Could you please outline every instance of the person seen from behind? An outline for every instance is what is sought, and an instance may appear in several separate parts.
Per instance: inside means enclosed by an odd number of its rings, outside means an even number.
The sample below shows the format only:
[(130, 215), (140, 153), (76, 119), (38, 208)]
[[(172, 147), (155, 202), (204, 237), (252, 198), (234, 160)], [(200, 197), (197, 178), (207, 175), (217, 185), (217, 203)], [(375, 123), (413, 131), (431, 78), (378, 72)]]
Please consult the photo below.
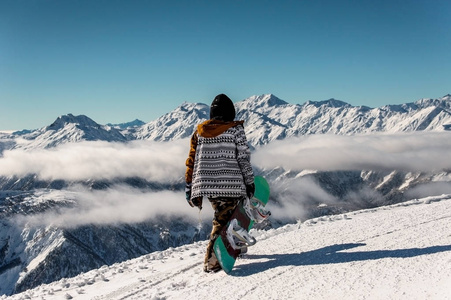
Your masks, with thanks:
[(186, 186), (186, 199), (191, 207), (202, 208), (203, 197), (207, 197), (212, 206), (214, 213), (212, 224), (212, 229), (204, 260), (204, 272), (218, 272), (221, 268), (213, 250), (213, 245), (221, 230), (229, 220), (240, 200), (246, 197), (252, 198), (255, 191), (253, 170), (250, 161), (250, 152), (243, 125), (245, 121), (234, 121), (236, 113), (232, 100), (224, 94), (219, 94), (214, 99), (210, 107), (210, 119), (198, 125), (191, 138), (189, 155), (186, 164), (187, 169), (185, 174)]

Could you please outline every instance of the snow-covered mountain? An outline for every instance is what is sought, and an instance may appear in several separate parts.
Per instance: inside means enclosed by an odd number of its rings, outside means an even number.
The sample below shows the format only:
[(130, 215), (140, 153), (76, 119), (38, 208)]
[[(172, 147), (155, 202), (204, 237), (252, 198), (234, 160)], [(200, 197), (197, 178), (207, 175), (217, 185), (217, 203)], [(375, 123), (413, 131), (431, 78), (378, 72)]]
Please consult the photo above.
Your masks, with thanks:
[[(56, 226), (39, 226), (19, 221), (34, 215), (47, 214), (56, 217), (66, 208), (79, 205), (67, 187), (80, 185), (91, 190), (104, 190), (119, 184), (147, 191), (157, 192), (165, 190), (174, 190), (180, 193), (183, 201), (183, 171), (181, 171), (179, 183), (162, 183), (143, 178), (133, 177), (109, 179), (87, 179), (74, 182), (62, 180), (45, 180), (32, 173), (22, 176), (0, 176), (0, 294), (16, 292), (105, 265), (111, 265), (149, 252), (178, 246), (196, 240), (206, 240), (210, 226), (206, 224), (201, 225), (183, 221), (171, 222), (161, 218), (138, 223), (101, 225), (87, 224), (74, 228), (63, 228)], [(449, 130), (451, 125), (451, 95), (436, 99), (423, 99), (412, 103), (386, 106), (378, 108), (356, 107), (335, 99), (316, 102), (310, 101), (302, 105), (290, 104), (270, 94), (252, 97), (236, 103), (237, 119), (244, 119), (248, 139), (254, 150), (273, 141), (296, 136), (324, 133), (347, 135), (378, 132), (439, 131)], [(278, 167), (271, 169), (256, 169), (271, 182), (274, 207), (288, 204), (298, 208), (302, 205), (303, 215), (293, 215), (285, 220), (279, 216), (273, 220), (273, 227), (278, 227), (294, 220), (347, 212), (363, 208), (372, 208), (408, 200), (407, 192), (424, 183), (432, 182), (436, 192), (441, 183), (451, 183), (451, 171), (442, 170), (432, 173), (397, 170), (345, 170), (335, 171), (291, 170)], [(89, 141), (119, 142), (123, 144), (146, 141), (172, 141), (190, 137), (197, 124), (209, 118), (209, 106), (205, 104), (184, 103), (173, 111), (153, 121), (140, 126), (133, 125), (124, 129), (100, 125), (86, 116), (62, 115), (51, 125), (35, 130), (4, 134), (0, 135), (0, 160), (4, 151), (14, 149), (5, 154), (14, 154), (15, 149), (24, 149), (28, 153), (43, 149), (52, 150), (61, 145)], [(321, 190), (320, 197), (306, 192), (306, 184), (311, 184)], [(161, 157), (160, 172), (164, 172), (165, 160)], [(335, 197), (333, 202), (327, 201), (326, 197)]]
[[(342, 101), (332, 99), (324, 101), (309, 101), (303, 104), (289, 104), (271, 94), (253, 96), (235, 104), (237, 111), (237, 119), (245, 120), (245, 127), (248, 140), (253, 147), (269, 143), (274, 140), (295, 136), (323, 133), (340, 134), (349, 134), (383, 132), (399, 132), (424, 130), (441, 131), (449, 128), (451, 121), (451, 95), (447, 95), (439, 99), (422, 99), (415, 102), (399, 105), (389, 105), (378, 108), (371, 108), (363, 106), (353, 106)], [(197, 124), (209, 118), (209, 107), (204, 104), (196, 104), (184, 103), (173, 111), (152, 122), (146, 124), (136, 133), (135, 138), (167, 141), (190, 136)]]
[(312, 219), (266, 231), (252, 231), (259, 242), (250, 248), (247, 255), (238, 260), (230, 275), (221, 272), (208, 274), (201, 271), (206, 242), (198, 242), (147, 254), (134, 259), (96, 269), (76, 276), (45, 284), (10, 297), (0, 297), (5, 300), (34, 299), (106, 299), (110, 300), (159, 299), (219, 299), (411, 299), (451, 299), (451, 269), (449, 265), (451, 258), (451, 194), (415, 200), (401, 204)]
[[(339, 100), (331, 99), (323, 101), (309, 101), (303, 104), (290, 104), (271, 94), (253, 96), (235, 103), (237, 111), (237, 119), (245, 120), (245, 127), (248, 139), (253, 148), (273, 141), (295, 136), (324, 133), (350, 135), (348, 134), (383, 132), (430, 131), (451, 130), (451, 94), (438, 99), (421, 99), (415, 102), (398, 105), (388, 105), (377, 108), (371, 108), (364, 106), (354, 106)], [(142, 125), (138, 122), (130, 122), (129, 126), (116, 126), (100, 125), (85, 116), (74, 116), (70, 114), (60, 117), (52, 124), (37, 130), (18, 132), (8, 136), (16, 140), (15, 148), (31, 149), (52, 147), (64, 143), (85, 140), (121, 141), (146, 139), (157, 141), (169, 141), (188, 137), (194, 132), (196, 125), (209, 118), (209, 105), (201, 103), (183, 103), (179, 107), (155, 120)], [(10, 147), (3, 142), (0, 149)], [(0, 140), (7, 141), (3, 136)]]
[(147, 123), (137, 130), (133, 137), (137, 139), (148, 139), (158, 141), (168, 141), (176, 139), (185, 138), (189, 137), (195, 131), (195, 126), (201, 122), (201, 121), (209, 119), (209, 106), (201, 103), (195, 104), (185, 102), (170, 113), (166, 114), (154, 121)]
[(130, 127), (137, 127), (141, 126), (145, 124), (146, 123), (138, 119), (136, 119), (130, 122), (115, 124), (113, 124), (109, 123), (105, 125), (112, 127), (113, 127), (117, 129), (126, 129)]
[(84, 115), (75, 116), (71, 114), (59, 116), (51, 125), (32, 131), (27, 130), (20, 132), (13, 133), (11, 137), (15, 138), (16, 143), (13, 148), (19, 148), (28, 150), (54, 147), (66, 143), (84, 141), (93, 141), (124, 142), (127, 140), (118, 129), (109, 126), (101, 125)]
[(64, 277), (71, 277), (90, 270), (117, 263), (155, 251), (159, 251), (205, 239), (211, 227), (198, 228), (186, 225), (190, 223), (179, 217), (169, 218), (165, 216), (139, 223), (95, 225), (91, 224), (69, 227), (64, 227), (52, 225), (37, 225), (30, 219), (26, 220), (27, 217), (40, 215), (43, 219), (46, 213), (50, 213), (48, 223), (66, 209), (72, 208), (78, 205), (74, 192), (42, 189), (34, 192), (0, 191), (0, 295), (20, 292), (43, 283), (48, 283)]

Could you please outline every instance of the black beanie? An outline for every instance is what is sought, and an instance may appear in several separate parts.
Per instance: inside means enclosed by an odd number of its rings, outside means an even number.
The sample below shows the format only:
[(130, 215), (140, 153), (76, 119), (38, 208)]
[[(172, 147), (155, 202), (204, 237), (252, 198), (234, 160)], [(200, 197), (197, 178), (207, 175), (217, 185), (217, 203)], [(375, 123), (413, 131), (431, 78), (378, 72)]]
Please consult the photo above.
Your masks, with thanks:
[(235, 118), (235, 114), (236, 114), (234, 105), (232, 101), (227, 95), (223, 94), (218, 94), (215, 98), (212, 103), (210, 109), (210, 119), (213, 119), (225, 121), (233, 121)]

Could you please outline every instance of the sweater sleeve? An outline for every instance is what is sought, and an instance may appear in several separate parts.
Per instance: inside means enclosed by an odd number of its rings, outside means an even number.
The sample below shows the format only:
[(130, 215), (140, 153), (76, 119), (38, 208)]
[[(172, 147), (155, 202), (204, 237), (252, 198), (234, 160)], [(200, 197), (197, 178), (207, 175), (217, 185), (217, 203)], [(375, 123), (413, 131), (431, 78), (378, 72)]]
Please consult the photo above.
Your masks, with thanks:
[(250, 155), (251, 155), (248, 143), (246, 137), (244, 129), (242, 125), (236, 126), (237, 131), (236, 135), (237, 153), (237, 160), (239, 165), (246, 185), (254, 183), (254, 176), (252, 166), (250, 162)]
[(185, 164), (187, 168), (185, 174), (185, 180), (187, 184), (193, 183), (192, 182), (192, 178), (194, 166), (194, 162), (195, 158), (197, 145), (198, 143), (197, 130), (196, 130), (191, 137), (189, 154)]

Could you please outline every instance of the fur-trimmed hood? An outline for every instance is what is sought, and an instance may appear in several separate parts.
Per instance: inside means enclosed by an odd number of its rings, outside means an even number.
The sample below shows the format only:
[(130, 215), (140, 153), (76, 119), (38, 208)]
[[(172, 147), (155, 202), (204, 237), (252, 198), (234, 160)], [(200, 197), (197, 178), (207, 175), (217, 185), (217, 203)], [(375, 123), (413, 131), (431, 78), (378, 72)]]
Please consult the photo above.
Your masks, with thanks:
[(199, 135), (203, 137), (208, 138), (215, 137), (221, 134), (230, 128), (239, 125), (243, 125), (245, 121), (229, 121), (229, 122), (217, 120), (212, 119), (214, 120), (208, 120), (198, 125), (197, 130)]

